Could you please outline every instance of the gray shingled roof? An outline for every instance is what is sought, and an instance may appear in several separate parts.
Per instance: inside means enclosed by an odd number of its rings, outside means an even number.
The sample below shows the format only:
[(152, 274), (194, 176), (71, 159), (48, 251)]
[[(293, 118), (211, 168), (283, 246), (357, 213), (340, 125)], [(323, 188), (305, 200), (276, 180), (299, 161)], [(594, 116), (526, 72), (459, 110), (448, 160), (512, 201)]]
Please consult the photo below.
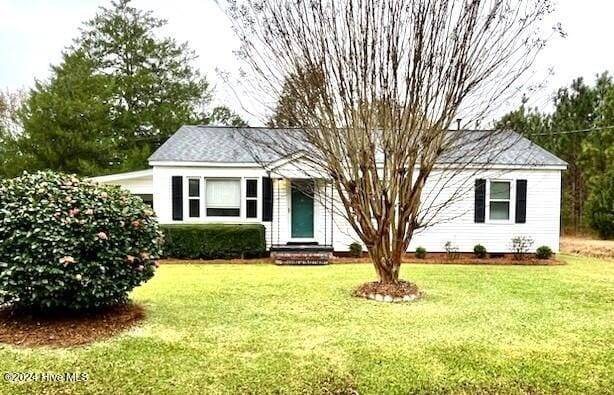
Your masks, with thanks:
[[(297, 129), (244, 128), (209, 126), (183, 126), (151, 155), (148, 160), (158, 162), (203, 162), (226, 163), (268, 163), (282, 158), (280, 154), (250, 142), (246, 135), (253, 133), (265, 133), (270, 141), (275, 141), (274, 134), (296, 133)], [(549, 152), (514, 132), (508, 131), (494, 133), (487, 131), (451, 131), (450, 135), (458, 138), (456, 148), (440, 159), (440, 163), (490, 163), (504, 165), (566, 166), (566, 163)], [(485, 141), (485, 136), (489, 136)]]
[[(150, 161), (206, 162), (233, 163), (255, 163), (253, 152), (245, 147), (247, 143), (243, 136), (246, 128), (207, 126), (186, 126), (182, 127), (173, 135), (149, 157)], [(264, 161), (275, 161), (279, 156), (267, 150), (261, 154)]]
[(528, 139), (513, 131), (506, 130), (502, 131), (474, 130), (467, 131), (449, 131), (450, 135), (454, 136), (460, 133), (459, 137), (451, 150), (439, 159), (439, 163), (467, 163), (507, 165), (555, 166), (566, 166), (567, 163)]

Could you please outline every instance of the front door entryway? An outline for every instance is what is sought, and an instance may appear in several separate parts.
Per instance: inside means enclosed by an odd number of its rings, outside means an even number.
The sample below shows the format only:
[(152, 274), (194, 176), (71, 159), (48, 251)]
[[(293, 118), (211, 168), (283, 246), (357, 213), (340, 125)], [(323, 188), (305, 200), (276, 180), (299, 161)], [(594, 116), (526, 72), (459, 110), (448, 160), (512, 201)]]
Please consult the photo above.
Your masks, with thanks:
[(313, 186), (313, 182), (309, 181), (292, 181), (291, 186), (291, 237), (298, 239), (312, 239), (314, 236), (314, 209)]

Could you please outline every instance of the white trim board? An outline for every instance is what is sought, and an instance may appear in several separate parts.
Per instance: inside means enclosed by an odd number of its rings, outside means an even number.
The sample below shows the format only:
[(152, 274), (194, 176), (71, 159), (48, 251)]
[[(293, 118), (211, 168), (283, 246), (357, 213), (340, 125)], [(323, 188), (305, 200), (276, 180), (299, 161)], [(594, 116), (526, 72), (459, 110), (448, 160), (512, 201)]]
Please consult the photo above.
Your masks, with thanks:
[(153, 169), (148, 169), (144, 170), (135, 171), (131, 172), (119, 173), (101, 176), (89, 177), (86, 179), (98, 182), (105, 183), (129, 179), (149, 177), (153, 177)]

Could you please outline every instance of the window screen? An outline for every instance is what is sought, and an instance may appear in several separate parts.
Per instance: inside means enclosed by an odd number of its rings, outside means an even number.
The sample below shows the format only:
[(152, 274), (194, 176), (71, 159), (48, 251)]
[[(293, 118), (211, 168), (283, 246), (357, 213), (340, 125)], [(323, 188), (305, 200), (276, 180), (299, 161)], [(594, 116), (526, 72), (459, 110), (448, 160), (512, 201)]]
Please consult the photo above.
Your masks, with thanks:
[(496, 181), (490, 181), (490, 203), (489, 216), (491, 220), (510, 220), (510, 182)]
[(200, 200), (198, 199), (190, 199), (189, 202), (189, 216), (193, 218), (196, 217), (200, 217)]
[(247, 218), (256, 218), (257, 216), (257, 200), (247, 200), (246, 205), (246, 214)]
[(190, 178), (189, 181), (189, 197), (199, 197), (200, 195), (200, 180), (198, 179)]
[(249, 179), (247, 180), (246, 181), (246, 197), (251, 198), (257, 198), (257, 180), (253, 179)]
[(257, 207), (258, 187), (257, 189), (258, 181), (255, 179), (246, 179), (246, 218), (257, 218)]
[(200, 217), (200, 206), (201, 202), (200, 195), (200, 178), (188, 178), (188, 213), (189, 217), (194, 218)]

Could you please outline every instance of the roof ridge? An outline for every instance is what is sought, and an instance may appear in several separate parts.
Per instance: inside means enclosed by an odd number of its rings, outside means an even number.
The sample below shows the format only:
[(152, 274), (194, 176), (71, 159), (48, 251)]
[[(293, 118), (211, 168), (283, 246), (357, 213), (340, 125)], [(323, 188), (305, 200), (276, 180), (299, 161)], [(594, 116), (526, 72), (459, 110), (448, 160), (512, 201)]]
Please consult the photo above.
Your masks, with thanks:
[[(248, 129), (271, 130), (301, 130), (305, 127), (291, 126), (278, 127), (260, 126), (233, 126), (223, 125), (201, 124), (184, 124), (178, 129), (185, 128), (197, 128), (218, 129), (222, 129), (243, 130)], [(458, 131), (465, 132), (489, 132), (504, 131), (515, 132), (510, 129), (502, 129), (490, 128), (488, 129), (448, 129), (447, 132), (454, 132)]]
[[(278, 152), (262, 147), (246, 144), (242, 132), (262, 133), (274, 137), (286, 133), (291, 134), (293, 130), (300, 130), (301, 128), (241, 127), (214, 125), (183, 125), (149, 157), (149, 161), (176, 162), (252, 163), (263, 162), (272, 162), (283, 156)], [(516, 138), (522, 143), (518, 146), (506, 148), (504, 155), (498, 155), (497, 164), (506, 164), (511, 165), (520, 164), (524, 159), (529, 164), (540, 166), (565, 166), (566, 163), (544, 148), (536, 144), (521, 134), (509, 129), (473, 130), (462, 129), (460, 130), (449, 130), (450, 133), (460, 133), (458, 137), (468, 143), (472, 140), (478, 140), (481, 136), (472, 136), (473, 133), (485, 133), (492, 132), (495, 144), (508, 142)], [(486, 147), (485, 151), (493, 151)]]

